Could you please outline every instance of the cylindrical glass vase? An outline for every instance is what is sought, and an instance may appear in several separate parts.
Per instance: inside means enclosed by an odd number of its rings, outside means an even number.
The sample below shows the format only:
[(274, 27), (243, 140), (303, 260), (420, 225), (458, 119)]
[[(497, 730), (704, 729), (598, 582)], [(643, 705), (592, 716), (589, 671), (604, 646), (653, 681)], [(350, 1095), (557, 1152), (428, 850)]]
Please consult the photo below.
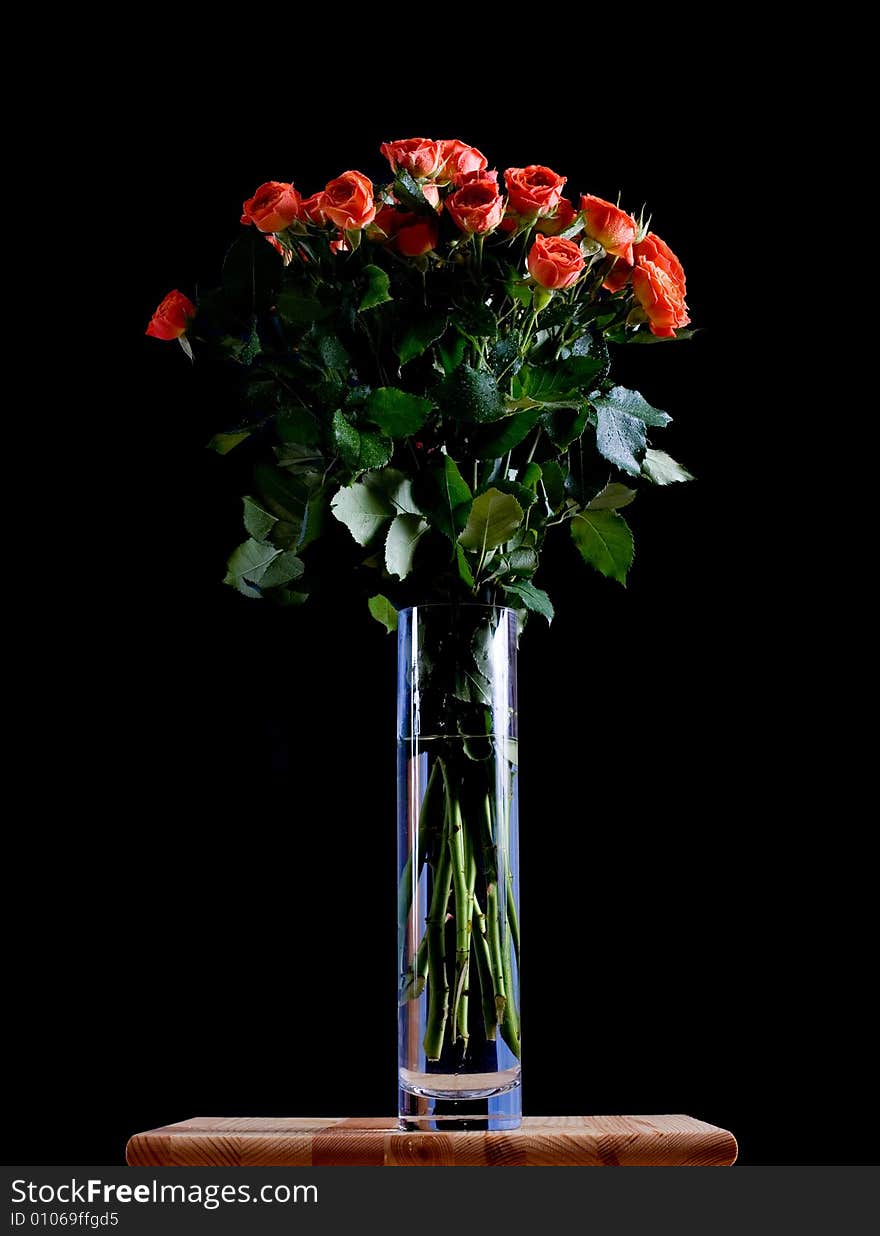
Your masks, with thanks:
[(512, 608), (476, 604), (432, 604), (401, 611), (398, 622), (398, 906), (399, 1017), (398, 1026), (399, 1123), (402, 1129), (511, 1129), (520, 1125), (519, 913), (516, 666), (517, 618)]

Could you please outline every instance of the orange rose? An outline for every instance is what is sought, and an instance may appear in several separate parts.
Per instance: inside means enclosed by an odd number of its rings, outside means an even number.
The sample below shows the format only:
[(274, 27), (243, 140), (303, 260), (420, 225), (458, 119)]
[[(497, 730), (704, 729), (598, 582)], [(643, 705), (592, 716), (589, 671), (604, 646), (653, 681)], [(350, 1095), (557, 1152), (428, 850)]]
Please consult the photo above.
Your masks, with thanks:
[(528, 255), (527, 264), (532, 278), (542, 287), (551, 291), (559, 290), (569, 286), (577, 279), (586, 264), (578, 246), (572, 241), (557, 237), (547, 237), (537, 235)]
[(373, 196), (372, 184), (368, 178), (359, 172), (349, 170), (327, 184), (322, 197), (322, 209), (327, 218), (342, 230), (349, 231), (361, 230), (374, 219), (377, 209)]
[(308, 221), (316, 224), (323, 225), (326, 221), (326, 217), (324, 211), (324, 192), (318, 192), (301, 201), (301, 216)]
[(537, 219), (536, 230), (546, 235), (555, 236), (569, 227), (573, 224), (577, 215), (569, 199), (561, 198), (555, 210), (550, 216)]
[(682, 294), (686, 289), (686, 283), (685, 274), (680, 261), (666, 243), (653, 233), (648, 233), (645, 238), (634, 246), (634, 253), (637, 262), (649, 261), (658, 266), (677, 284), (681, 286)]
[(456, 139), (440, 141), (443, 160), (442, 181), (452, 182), (459, 186), (463, 183), (462, 178), (472, 173), (484, 171), (488, 165), (488, 160), (479, 150)]
[(524, 168), (508, 168), (504, 173), (510, 208), (519, 215), (533, 217), (542, 217), (550, 214), (559, 203), (566, 178), (541, 165), (530, 165)]
[(434, 249), (438, 242), (439, 230), (437, 220), (412, 212), (400, 211), (386, 205), (376, 217), (376, 224), (385, 234), (394, 248), (404, 256), (418, 257)]
[(504, 211), (504, 200), (499, 193), (497, 183), (489, 178), (469, 182), (454, 192), (445, 202), (445, 206), (456, 225), (462, 232), (483, 234), (492, 231), (500, 224)]
[(403, 169), (418, 179), (425, 179), (435, 176), (444, 165), (443, 143), (424, 138), (412, 138), (383, 144), (380, 148), (382, 154), (389, 160), (393, 173)]
[(632, 272), (632, 286), (636, 297), (648, 317), (651, 333), (658, 337), (674, 337), (675, 330), (685, 326), (690, 322), (684, 297), (684, 287), (673, 279), (660, 265), (642, 258)]
[(600, 243), (609, 254), (621, 258), (629, 265), (633, 264), (633, 246), (637, 233), (637, 227), (634, 219), (614, 205), (591, 195), (582, 195), (579, 206), (585, 217), (585, 234)]
[(177, 339), (185, 334), (191, 320), (196, 315), (196, 306), (178, 290), (172, 290), (163, 299), (153, 314), (145, 333), (150, 336), (167, 341)]
[(280, 182), (267, 182), (260, 186), (252, 198), (243, 203), (243, 213), (240, 220), (242, 224), (254, 224), (261, 232), (272, 233), (282, 231), (288, 227), (290, 223), (300, 215), (301, 201), (300, 195), (291, 184)]
[[(680, 290), (683, 299), (686, 291), (686, 278), (681, 262), (665, 242), (654, 233), (648, 233), (644, 239), (634, 245), (633, 251), (636, 265), (644, 265), (648, 262), (652, 263), (665, 273)], [(612, 292), (620, 291), (629, 281), (634, 269), (618, 261), (609, 271), (605, 277), (603, 287)]]

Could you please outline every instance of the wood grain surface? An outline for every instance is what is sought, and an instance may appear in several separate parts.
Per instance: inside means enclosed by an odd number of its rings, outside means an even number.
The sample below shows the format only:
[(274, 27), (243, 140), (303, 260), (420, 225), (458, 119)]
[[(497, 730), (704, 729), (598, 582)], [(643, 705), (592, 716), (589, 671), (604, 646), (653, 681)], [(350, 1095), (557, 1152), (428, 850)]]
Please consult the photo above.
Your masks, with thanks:
[(479, 1132), (399, 1132), (394, 1118), (234, 1118), (200, 1117), (134, 1135), (127, 1144), (126, 1159), (130, 1166), (669, 1166), (730, 1166), (737, 1157), (737, 1145), (732, 1133), (683, 1114), (648, 1116), (526, 1117), (519, 1130)]

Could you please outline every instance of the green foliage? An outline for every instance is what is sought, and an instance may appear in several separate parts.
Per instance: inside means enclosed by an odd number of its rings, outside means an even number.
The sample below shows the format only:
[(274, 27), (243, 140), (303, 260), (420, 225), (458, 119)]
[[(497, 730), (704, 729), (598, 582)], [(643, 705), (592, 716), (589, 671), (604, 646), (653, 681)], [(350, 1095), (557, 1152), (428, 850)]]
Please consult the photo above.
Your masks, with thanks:
[(579, 513), (571, 521), (571, 533), (577, 547), (585, 561), (597, 568), (601, 573), (625, 585), (627, 573), (632, 563), (634, 552), (632, 534), (624, 519), (614, 511), (606, 509), (588, 510)]
[(360, 311), (368, 310), (392, 300), (389, 290), (390, 284), (389, 275), (380, 267), (370, 264), (365, 267), (363, 273), (367, 280), (365, 290), (362, 296), (358, 307)]
[(373, 618), (385, 627), (387, 634), (396, 631), (398, 623), (398, 611), (388, 599), (381, 593), (368, 598), (368, 609)]
[(476, 370), (466, 363), (443, 379), (433, 391), (437, 404), (445, 414), (453, 419), (481, 423), (495, 421), (505, 416), (507, 410), (494, 375), (486, 370)]
[(381, 387), (371, 392), (365, 405), (365, 416), (390, 437), (404, 437), (412, 434), (421, 429), (430, 414), (433, 405), (430, 400), (409, 394), (402, 390), (392, 387)]
[[(580, 216), (567, 231), (585, 256), (585, 272), (575, 285), (547, 297), (538, 292), (527, 267), (532, 225), (475, 238), (460, 234), (450, 213), (426, 199), (427, 186), (401, 171), (375, 190), (376, 199), (432, 220), (438, 228), (436, 250), (409, 259), (392, 237), (373, 225), (346, 233), (347, 246), (339, 253), (335, 226), (298, 220), (276, 237), (284, 258), (256, 228), (245, 228), (225, 257), (220, 288), (199, 293), (197, 315), (179, 342), (194, 355), (196, 379), (210, 371), (222, 430), (208, 444), (241, 478), (245, 541), (231, 555), (226, 581), (249, 599), (265, 596), (291, 608), (322, 592), (339, 569), (340, 523), (365, 553), (351, 549), (356, 588), (371, 571), (402, 604), (432, 600), (493, 600), (551, 620), (553, 604), (534, 581), (547, 539), (566, 523), (581, 555), (607, 577), (623, 582), (632, 561), (632, 536), (619, 513), (645, 484), (664, 486), (693, 478), (653, 441), (671, 418), (612, 375), (609, 344), (658, 343), (629, 285), (611, 295), (601, 286), (609, 264), (600, 244), (585, 240)], [(485, 680), (476, 662), (455, 686), (463, 707), (484, 707)], [(375, 581), (370, 588), (369, 613), (392, 630), (397, 611)], [(212, 370), (201, 363), (212, 353), (217, 363)], [(441, 200), (454, 190), (439, 184)]]
[(659, 485), (666, 485), (671, 483), (688, 481), (695, 479), (685, 468), (665, 452), (648, 448), (642, 464), (642, 473), (652, 482)]
[(393, 519), (387, 535), (385, 550), (385, 565), (389, 573), (401, 579), (405, 578), (411, 571), (417, 543), (428, 527), (427, 522), (417, 514), (398, 514)]
[(505, 543), (522, 522), (524, 515), (523, 509), (514, 497), (495, 488), (490, 488), (474, 499), (466, 525), (459, 537), (460, 544), (465, 548), (482, 552)]
[(402, 366), (422, 355), (429, 346), (441, 337), (446, 329), (448, 319), (445, 313), (436, 312), (418, 316), (413, 321), (408, 314), (395, 343), (395, 350)]
[(227, 562), (228, 569), (224, 582), (236, 588), (243, 595), (249, 598), (260, 598), (264, 589), (284, 584), (302, 575), (305, 565), (293, 554), (251, 538), (235, 549)]
[(333, 440), (341, 458), (348, 468), (354, 473), (381, 467), (390, 460), (392, 452), (392, 444), (377, 434), (366, 431), (360, 431), (346, 419), (342, 412), (337, 410), (333, 418)]
[(208, 447), (221, 455), (226, 455), (250, 436), (250, 430), (222, 433), (215, 434), (208, 443)]

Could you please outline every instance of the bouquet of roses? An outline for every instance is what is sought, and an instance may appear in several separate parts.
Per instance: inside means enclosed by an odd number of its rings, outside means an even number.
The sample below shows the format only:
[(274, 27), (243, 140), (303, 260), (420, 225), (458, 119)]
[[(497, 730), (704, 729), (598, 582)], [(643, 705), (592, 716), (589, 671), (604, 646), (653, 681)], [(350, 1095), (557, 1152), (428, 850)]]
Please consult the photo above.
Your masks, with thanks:
[(631, 532), (620, 511), (635, 498), (637, 482), (664, 484), (692, 479), (681, 465), (649, 444), (648, 435), (671, 418), (611, 376), (614, 347), (689, 337), (684, 272), (672, 249), (640, 219), (593, 195), (564, 196), (566, 178), (540, 164), (491, 172), (485, 155), (460, 141), (415, 138), (382, 145), (391, 172), (380, 186), (356, 170), (344, 173), (307, 198), (291, 183), (267, 182), (244, 204), (241, 222), (248, 228), (227, 253), (220, 287), (193, 300), (173, 290), (156, 310), (146, 333), (219, 358), (240, 395), (239, 414), (210, 441), (214, 451), (252, 451), (253, 483), (242, 503), (246, 538), (230, 556), (226, 581), (247, 597), (299, 604), (320, 585), (328, 519), (341, 521), (361, 548), (371, 613), (392, 630), (398, 607), (418, 601), (476, 599), (553, 617), (551, 598), (534, 582), (549, 529), (565, 525), (581, 557), (607, 576), (624, 582), (634, 554)]

